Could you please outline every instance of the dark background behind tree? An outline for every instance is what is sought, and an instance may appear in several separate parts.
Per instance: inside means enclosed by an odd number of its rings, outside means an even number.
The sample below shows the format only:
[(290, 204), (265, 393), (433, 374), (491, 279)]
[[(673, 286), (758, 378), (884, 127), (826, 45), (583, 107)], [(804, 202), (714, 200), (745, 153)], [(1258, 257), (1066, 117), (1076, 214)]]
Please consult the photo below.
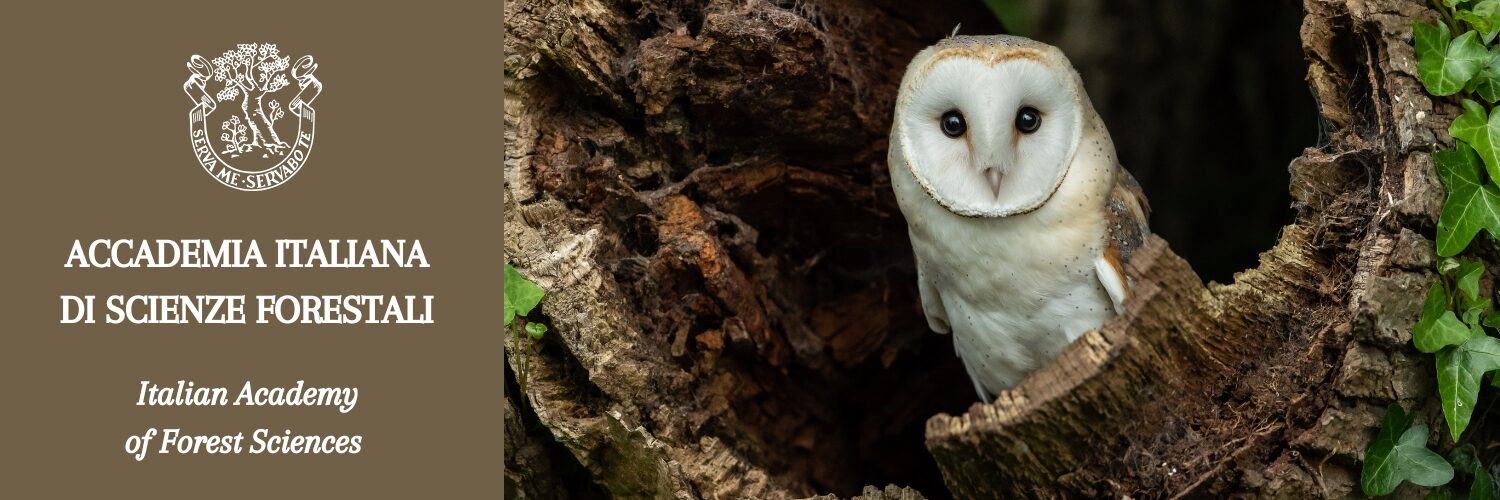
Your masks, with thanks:
[(1091, 99), (1111, 130), (1120, 160), (1141, 182), (1155, 210), (1151, 217), (1153, 228), (1207, 280), (1228, 282), (1233, 273), (1255, 267), (1258, 254), (1270, 248), (1282, 226), (1291, 222), (1288, 164), (1306, 148), (1320, 146), (1317, 109), (1305, 80), (1307, 71), (1298, 33), (1302, 18), (1301, 3), (1291, 0), (1234, 1), (1216, 0), (1021, 0), (1027, 18), (1023, 31), (1062, 48), (1082, 75)]

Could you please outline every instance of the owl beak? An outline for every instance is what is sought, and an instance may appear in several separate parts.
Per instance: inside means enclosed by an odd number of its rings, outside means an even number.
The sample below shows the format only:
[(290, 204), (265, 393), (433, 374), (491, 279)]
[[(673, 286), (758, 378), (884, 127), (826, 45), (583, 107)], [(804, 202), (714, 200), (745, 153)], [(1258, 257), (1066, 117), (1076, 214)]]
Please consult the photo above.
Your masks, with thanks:
[(1003, 173), (999, 167), (991, 167), (983, 169), (983, 172), (990, 185), (993, 194), (998, 197), (1003, 176)]

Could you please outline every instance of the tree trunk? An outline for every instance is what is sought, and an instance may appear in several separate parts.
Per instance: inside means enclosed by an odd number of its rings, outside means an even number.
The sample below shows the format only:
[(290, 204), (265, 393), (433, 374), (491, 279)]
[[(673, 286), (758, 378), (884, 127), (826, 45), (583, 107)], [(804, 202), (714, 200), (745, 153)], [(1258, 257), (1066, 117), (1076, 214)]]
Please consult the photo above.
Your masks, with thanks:
[(264, 145), (259, 126), (249, 109), (250, 94), (246, 87), (241, 86), (241, 105), (242, 115), (252, 135), (248, 144), (252, 146), (260, 146)]
[[(1120, 145), (1122, 161), (1162, 162), (1145, 189), (1166, 225), (1126, 266), (1137, 287), (1123, 314), (1068, 347), (1059, 359), (989, 405), (978, 405), (948, 337), (929, 333), (920, 309), (909, 243), (885, 173), (886, 137), (897, 83), (911, 55), (961, 26), (964, 34), (1002, 31), (978, 0), (878, 1), (831, 0), (513, 0), (506, 5), (506, 260), (547, 292), (531, 319), (552, 325), (540, 342), (513, 337), (506, 354), (508, 497), (788, 498), (827, 494), (868, 498), (1081, 496), (1153, 498), (1179, 496), (1342, 497), (1358, 491), (1358, 462), (1386, 404), (1399, 400), (1436, 423), (1431, 363), (1408, 346), (1433, 265), (1431, 237), (1443, 194), (1425, 153), (1452, 142), (1444, 130), (1457, 106), (1428, 98), (1415, 77), (1410, 22), (1435, 16), (1420, 0), (1304, 1), (1300, 35), (1307, 78), (1327, 134), (1289, 165), (1290, 185), (1263, 153), (1203, 148), (1191, 134), (1228, 134), (1257, 149), (1254, 130), (1273, 130), (1309, 102), (1284, 101), (1241, 118), (1222, 105), (1241, 86), (1268, 88), (1253, 80), (1200, 82), (1221, 91), (1182, 94), (1181, 138), (1137, 122), (1130, 86), (1151, 82), (1073, 44), (1112, 43), (1120, 59), (1162, 56), (1119, 49), (1119, 33), (1078, 38), (1056, 35), (1073, 18), (1034, 5), (1037, 37), (1064, 47), (1083, 73), (1095, 96)], [(1255, 266), (1226, 285), (1205, 282), (1171, 247), (1220, 226), (1254, 228), (1255, 211), (1200, 207), (1205, 197), (1173, 196), (1186, 176), (1274, 179), (1260, 200), (1290, 199), (1296, 214)], [(1235, 43), (1196, 19), (1169, 20), (1230, 51)], [(1233, 18), (1246, 2), (1195, 2), (1218, 19)], [(1071, 2), (1066, 5), (1129, 10), (1135, 2)], [(1205, 210), (1225, 215), (1207, 222), (1182, 217)]]
[(267, 148), (275, 152), (286, 145), (279, 137), (274, 128), (274, 123), (266, 113), (263, 101), (264, 96), (267, 94), (262, 90), (256, 98), (256, 114), (260, 117), (261, 121), (265, 125), (270, 141), (264, 144)]

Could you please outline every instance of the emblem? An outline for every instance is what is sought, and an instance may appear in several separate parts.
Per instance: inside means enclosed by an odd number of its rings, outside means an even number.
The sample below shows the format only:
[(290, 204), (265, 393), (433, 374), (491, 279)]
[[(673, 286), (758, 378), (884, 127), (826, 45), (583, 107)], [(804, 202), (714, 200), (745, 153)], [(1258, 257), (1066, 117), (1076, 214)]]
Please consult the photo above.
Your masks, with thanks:
[(318, 67), (311, 55), (303, 55), (293, 63), (290, 55), (282, 55), (276, 44), (264, 43), (241, 44), (211, 59), (194, 54), (186, 64), (191, 72), (183, 88), (194, 104), (189, 114), (190, 138), (193, 154), (207, 173), (224, 185), (244, 191), (262, 191), (281, 185), (301, 171), (313, 146), (316, 112), (311, 105), (322, 89), (322, 84), (313, 74)]

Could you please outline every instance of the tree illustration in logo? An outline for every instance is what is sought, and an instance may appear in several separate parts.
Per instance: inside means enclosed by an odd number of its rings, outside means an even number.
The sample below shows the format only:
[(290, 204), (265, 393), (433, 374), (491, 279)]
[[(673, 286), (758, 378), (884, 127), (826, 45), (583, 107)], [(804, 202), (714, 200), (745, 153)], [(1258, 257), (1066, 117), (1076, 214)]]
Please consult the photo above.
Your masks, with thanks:
[(319, 65), (311, 55), (303, 55), (295, 59), (283, 54), (275, 43), (241, 43), (211, 59), (199, 54), (190, 55), (186, 65), (189, 72), (181, 87), (193, 104), (187, 113), (190, 125), (189, 136), (193, 154), (200, 166), (217, 181), (230, 187), (246, 191), (265, 191), (285, 182), (302, 169), (313, 146), (317, 112), (312, 105), (324, 88), (316, 73)]
[(213, 81), (225, 83), (215, 97), (220, 101), (229, 102), (238, 101), (240, 114), (223, 123), (224, 134), (220, 138), (226, 142), (225, 152), (248, 153), (259, 147), (270, 154), (278, 154), (289, 146), (279, 136), (275, 128), (275, 122), (285, 115), (280, 102), (275, 99), (266, 102), (266, 96), (287, 87), (290, 83), (287, 73), (291, 65), (289, 56), (282, 56), (274, 43), (247, 43), (238, 45), (211, 60)]

